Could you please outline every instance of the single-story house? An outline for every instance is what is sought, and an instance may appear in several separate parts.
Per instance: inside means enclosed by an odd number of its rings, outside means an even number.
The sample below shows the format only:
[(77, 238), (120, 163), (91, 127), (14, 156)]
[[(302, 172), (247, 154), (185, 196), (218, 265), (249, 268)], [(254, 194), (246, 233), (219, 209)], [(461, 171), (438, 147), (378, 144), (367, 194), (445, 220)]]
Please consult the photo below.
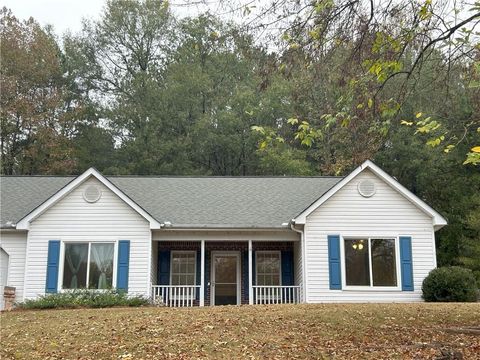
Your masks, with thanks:
[(350, 302), (404, 302), (421, 301), (421, 285), (428, 272), (436, 267), (435, 231), (446, 225), (446, 219), (373, 163), (367, 161), (345, 177), (191, 177), (161, 176), (104, 176), (92, 168), (78, 176), (1, 176), (1, 285), (16, 287), (16, 301), (35, 298), (40, 295), (80, 288), (97, 289), (115, 288), (141, 295), (168, 306), (196, 306), (230, 304)]

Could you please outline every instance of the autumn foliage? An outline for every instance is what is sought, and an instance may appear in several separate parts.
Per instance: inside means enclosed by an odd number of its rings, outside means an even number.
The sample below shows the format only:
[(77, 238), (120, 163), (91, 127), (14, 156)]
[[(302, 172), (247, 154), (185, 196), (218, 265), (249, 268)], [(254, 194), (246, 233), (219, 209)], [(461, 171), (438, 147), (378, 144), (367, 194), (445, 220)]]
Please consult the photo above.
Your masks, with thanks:
[(477, 304), (343, 304), (244, 306), (226, 306), (198, 308), (126, 308), (12, 312), (1, 315), (1, 330), (2, 342), (0, 353), (2, 359), (222, 359), (458, 359), (479, 359), (480, 351)]

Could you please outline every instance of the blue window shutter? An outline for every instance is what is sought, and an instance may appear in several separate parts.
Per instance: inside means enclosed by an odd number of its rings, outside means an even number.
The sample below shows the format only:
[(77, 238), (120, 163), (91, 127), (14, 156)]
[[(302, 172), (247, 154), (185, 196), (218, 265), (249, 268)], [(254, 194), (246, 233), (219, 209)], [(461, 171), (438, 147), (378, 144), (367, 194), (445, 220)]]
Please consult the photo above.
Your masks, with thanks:
[[(197, 285), (201, 285), (201, 250), (197, 250), (196, 253), (196, 283)], [(196, 291), (196, 300), (199, 300), (199, 292), (198, 290), (194, 290)]]
[(243, 272), (242, 276), (243, 280), (243, 290), (244, 288), (245, 299), (241, 299), (244, 300), (248, 303), (249, 297), (250, 296), (249, 291), (249, 285), (248, 266), (249, 266), (248, 261), (248, 248), (247, 250), (243, 252)]
[(129, 264), (130, 252), (130, 240), (120, 240), (118, 243), (118, 250), (117, 273), (117, 289), (123, 291), (128, 291)]
[(293, 286), (294, 284), (293, 261), (293, 251), (282, 251), (281, 253), (282, 279), (282, 285), (287, 286)]
[(400, 246), (400, 259), (401, 267), (402, 287), (402, 291), (414, 291), (413, 276), (412, 248), (411, 241), (411, 237), (407, 236), (403, 236), (399, 238)]
[(158, 260), (158, 284), (161, 285), (170, 285), (170, 250), (161, 250), (163, 251), (159, 251)]
[(48, 243), (47, 269), (46, 276), (46, 284), (45, 293), (57, 293), (58, 281), (59, 260), (60, 254), (60, 240), (50, 240)]
[(339, 290), (342, 288), (341, 279), (340, 246), (340, 235), (328, 235), (328, 247), (329, 269), (329, 277), (330, 289), (335, 290)]

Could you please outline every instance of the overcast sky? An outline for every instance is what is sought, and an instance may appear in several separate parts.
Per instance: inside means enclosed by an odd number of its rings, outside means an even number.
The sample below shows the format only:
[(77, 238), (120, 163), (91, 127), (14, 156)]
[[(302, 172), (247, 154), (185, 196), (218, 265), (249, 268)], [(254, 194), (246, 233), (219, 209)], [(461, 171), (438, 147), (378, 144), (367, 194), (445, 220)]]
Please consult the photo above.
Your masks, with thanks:
[(2, 0), (1, 5), (11, 9), (14, 15), (18, 18), (23, 19), (27, 19), (32, 16), (42, 25), (50, 24), (54, 26), (55, 32), (59, 35), (63, 34), (68, 28), (75, 32), (81, 29), (81, 20), (83, 17), (96, 19), (100, 15), (104, 2), (103, 0)]
[[(78, 32), (81, 28), (81, 24), (82, 18), (94, 19), (98, 19), (106, 0), (1, 0), (0, 7), (5, 6), (11, 10), (16, 17), (23, 20), (33, 16), (41, 25), (53, 24), (56, 34), (61, 35), (69, 29), (73, 32)], [(191, 15), (195, 13), (206, 9), (203, 5), (201, 10), (198, 6), (182, 6), (187, 0), (176, 0), (172, 7), (173, 11), (178, 15)]]

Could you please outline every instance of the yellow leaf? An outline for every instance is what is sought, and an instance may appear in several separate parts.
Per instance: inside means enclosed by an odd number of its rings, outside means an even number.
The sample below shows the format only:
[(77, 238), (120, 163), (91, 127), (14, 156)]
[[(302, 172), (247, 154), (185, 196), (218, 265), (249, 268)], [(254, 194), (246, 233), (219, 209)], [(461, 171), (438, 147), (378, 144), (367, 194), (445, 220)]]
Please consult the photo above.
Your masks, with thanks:
[(413, 125), (413, 122), (405, 121), (407, 120), (402, 120), (401, 123), (402, 125), (411, 126)]
[(416, 114), (416, 118), (420, 118), (422, 115), (422, 113), (420, 112)]
[(370, 109), (373, 105), (373, 101), (370, 97), (368, 100), (368, 106)]
[(480, 153), (480, 146), (476, 146), (472, 148), (471, 151), (475, 153)]

